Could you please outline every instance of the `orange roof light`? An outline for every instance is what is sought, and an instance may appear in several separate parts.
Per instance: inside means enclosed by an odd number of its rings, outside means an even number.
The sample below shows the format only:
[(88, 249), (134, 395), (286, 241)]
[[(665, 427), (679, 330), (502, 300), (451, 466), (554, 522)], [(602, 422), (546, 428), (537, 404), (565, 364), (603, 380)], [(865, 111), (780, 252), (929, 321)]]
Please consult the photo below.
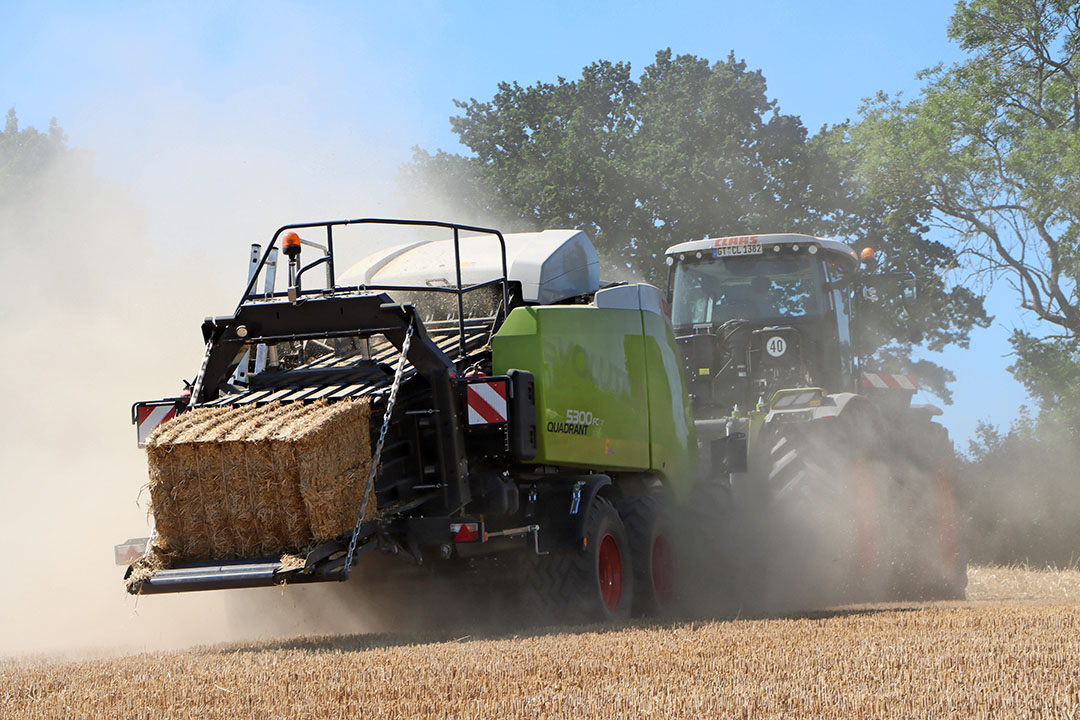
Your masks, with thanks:
[(867, 247), (861, 251), (860, 256), (861, 261), (865, 263), (868, 262), (873, 262), (876, 258), (876, 254), (873, 248)]
[(301, 248), (301, 238), (296, 232), (290, 231), (285, 233), (281, 236), (283, 245), (283, 250), (290, 258), (294, 258), (299, 255)]

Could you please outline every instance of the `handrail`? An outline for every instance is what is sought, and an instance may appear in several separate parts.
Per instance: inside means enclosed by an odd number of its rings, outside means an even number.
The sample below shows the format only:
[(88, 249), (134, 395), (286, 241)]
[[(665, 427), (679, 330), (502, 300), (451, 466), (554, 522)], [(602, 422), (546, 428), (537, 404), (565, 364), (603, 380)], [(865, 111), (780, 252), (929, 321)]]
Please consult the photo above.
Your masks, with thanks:
[[(258, 265), (252, 273), (237, 308), (252, 300), (284, 296), (288, 293), (271, 292), (258, 295), (253, 292), (259, 276), (266, 265), (271, 254), (277, 248), (280, 237), (284, 232), (316, 228), (326, 228), (326, 244), (323, 256), (300, 268), (296, 276), (297, 281), (306, 271), (323, 264), (327, 266), (328, 288), (307, 291), (299, 290), (297, 296), (344, 292), (356, 292), (364, 290), (430, 292), (456, 293), (458, 297), (459, 323), (459, 353), (465, 352), (464, 306), (463, 293), (502, 283), (502, 308), (505, 313), (509, 306), (509, 289), (505, 239), (500, 231), (494, 229), (441, 221), (386, 218), (358, 218), (354, 219), (288, 224), (281, 227), (275, 232)], [(363, 224), (443, 228), (451, 231), (454, 244), (456, 275), (456, 287), (365, 285), (338, 287), (334, 259), (334, 247), (333, 228)], [(462, 287), (460, 252), (461, 231), (497, 236), (500, 244), (503, 277)], [(315, 243), (302, 241), (310, 246)]]

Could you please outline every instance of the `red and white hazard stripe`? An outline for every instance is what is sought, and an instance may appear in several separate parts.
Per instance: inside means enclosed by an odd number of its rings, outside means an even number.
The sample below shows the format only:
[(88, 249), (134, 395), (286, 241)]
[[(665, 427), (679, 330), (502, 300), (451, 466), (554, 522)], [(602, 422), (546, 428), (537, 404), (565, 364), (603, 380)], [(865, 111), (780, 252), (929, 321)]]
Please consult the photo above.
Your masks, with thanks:
[(136, 417), (139, 447), (143, 447), (146, 439), (153, 430), (163, 423), (175, 417), (177, 409), (175, 403), (156, 405), (138, 405), (136, 409)]
[(507, 390), (506, 380), (474, 381), (467, 382), (467, 400), (468, 426), (507, 422), (508, 415)]
[(881, 389), (890, 389), (912, 391), (917, 391), (919, 387), (918, 377), (913, 375), (876, 373), (862, 373), (862, 385), (864, 388)]

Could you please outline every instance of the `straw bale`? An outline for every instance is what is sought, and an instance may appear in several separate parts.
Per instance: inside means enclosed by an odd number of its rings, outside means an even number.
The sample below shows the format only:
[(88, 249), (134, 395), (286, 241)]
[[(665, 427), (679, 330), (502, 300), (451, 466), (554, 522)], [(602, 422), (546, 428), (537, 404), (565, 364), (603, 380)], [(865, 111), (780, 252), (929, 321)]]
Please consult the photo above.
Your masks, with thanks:
[[(370, 466), (370, 402), (366, 399), (348, 401), (235, 406), (199, 408), (181, 415), (158, 429), (147, 440), (151, 505), (162, 563), (172, 559), (229, 559), (302, 554), (308, 548), (352, 529), (360, 508)], [(372, 497), (367, 516), (375, 516), (375, 504)]]
[(151, 577), (160, 569), (168, 567), (168, 554), (162, 547), (155, 543), (147, 548), (147, 552), (142, 556), (132, 563), (132, 571), (125, 582), (129, 591), (133, 591), (141, 582)]

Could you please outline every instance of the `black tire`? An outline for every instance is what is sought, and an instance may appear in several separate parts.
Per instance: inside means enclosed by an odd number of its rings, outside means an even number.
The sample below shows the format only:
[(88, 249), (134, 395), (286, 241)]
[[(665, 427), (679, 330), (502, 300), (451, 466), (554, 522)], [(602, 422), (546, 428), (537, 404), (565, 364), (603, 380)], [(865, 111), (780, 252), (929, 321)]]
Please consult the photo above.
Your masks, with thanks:
[(904, 560), (901, 564), (903, 581), (897, 593), (907, 599), (926, 600), (961, 600), (965, 598), (967, 579), (967, 562), (956, 492), (956, 458), (948, 431), (938, 423), (924, 422), (905, 433), (911, 446), (907, 451), (918, 460), (914, 465), (912, 483), (920, 495), (910, 500), (912, 525)]
[(532, 621), (543, 623), (575, 624), (626, 620), (630, 614), (634, 584), (632, 555), (623, 523), (611, 502), (597, 495), (589, 505), (585, 522), (585, 542), (583, 548), (553, 552), (547, 555), (532, 555), (526, 560), (523, 587), (523, 606)]
[(639, 616), (662, 616), (671, 612), (675, 604), (677, 569), (675, 546), (663, 501), (656, 496), (642, 495), (616, 499), (615, 507), (623, 521), (628, 538), (633, 570), (633, 593), (632, 612)]
[(691, 487), (686, 497), (680, 500), (673, 514), (679, 521), (670, 528), (676, 551), (676, 575), (675, 582), (677, 611), (698, 616), (728, 615), (738, 611), (740, 606), (739, 557), (740, 546), (733, 524), (733, 492), (727, 475), (713, 478), (699, 478)]
[(881, 458), (876, 455), (873, 439), (876, 435), (874, 418), (868, 413), (853, 415), (849, 417), (817, 423), (783, 425), (768, 429), (764, 437), (769, 454), (768, 567), (765, 601), (768, 610), (781, 611), (885, 599), (891, 584), (890, 522), (886, 512), (890, 476)]

